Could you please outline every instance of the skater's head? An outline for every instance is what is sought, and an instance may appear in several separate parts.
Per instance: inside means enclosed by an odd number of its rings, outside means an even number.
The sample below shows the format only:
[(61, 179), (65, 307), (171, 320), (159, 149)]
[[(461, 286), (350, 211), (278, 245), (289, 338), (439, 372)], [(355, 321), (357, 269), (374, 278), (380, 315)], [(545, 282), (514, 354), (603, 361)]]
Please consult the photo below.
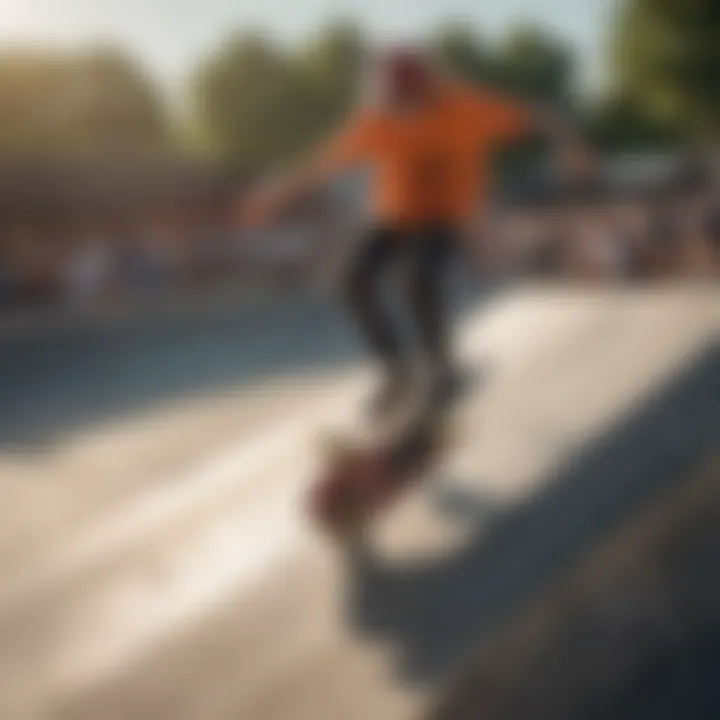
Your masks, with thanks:
[(441, 84), (441, 73), (430, 55), (420, 47), (409, 45), (400, 45), (387, 48), (377, 53), (371, 64), (369, 83), (371, 94), (375, 103), (384, 109), (393, 110), (404, 110), (423, 105), (434, 97)]

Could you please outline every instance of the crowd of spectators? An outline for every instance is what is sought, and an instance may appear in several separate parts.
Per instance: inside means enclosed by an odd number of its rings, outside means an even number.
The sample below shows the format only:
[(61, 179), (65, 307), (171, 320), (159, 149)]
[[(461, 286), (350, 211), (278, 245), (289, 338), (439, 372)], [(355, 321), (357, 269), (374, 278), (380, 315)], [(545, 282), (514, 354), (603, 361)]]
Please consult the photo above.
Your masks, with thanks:
[[(169, 207), (123, 222), (111, 217), (69, 227), (44, 223), (0, 223), (0, 311), (36, 306), (68, 306), (169, 291), (182, 293), (225, 284), (239, 287), (249, 283), (284, 287), (294, 283), (312, 283), (329, 259), (331, 247), (342, 246), (355, 221), (348, 206), (325, 198), (299, 210), (284, 224), (251, 234), (234, 227), (228, 208), (192, 213), (185, 207)], [(710, 184), (688, 188), (569, 200), (561, 197), (549, 202), (500, 205), (478, 225), (472, 244), (479, 272), (498, 276), (525, 275), (554, 279), (606, 280), (681, 277), (720, 277), (720, 195)]]
[(480, 240), (480, 264), (486, 271), (496, 273), (522, 273), (541, 277), (587, 280), (641, 280), (677, 278), (720, 278), (720, 194), (708, 186), (690, 189), (530, 207), (497, 212), (482, 234)]
[(231, 206), (192, 208), (181, 206), (162, 206), (156, 210), (122, 217), (92, 213), (86, 221), (60, 222), (40, 214), (4, 223), (0, 212), (0, 312), (39, 307), (62, 308), (163, 294), (185, 294), (228, 285), (287, 283), (306, 273), (311, 245), (307, 238), (321, 238), (323, 233), (322, 213), (295, 215), (292, 221), (260, 233), (241, 232), (233, 221)]

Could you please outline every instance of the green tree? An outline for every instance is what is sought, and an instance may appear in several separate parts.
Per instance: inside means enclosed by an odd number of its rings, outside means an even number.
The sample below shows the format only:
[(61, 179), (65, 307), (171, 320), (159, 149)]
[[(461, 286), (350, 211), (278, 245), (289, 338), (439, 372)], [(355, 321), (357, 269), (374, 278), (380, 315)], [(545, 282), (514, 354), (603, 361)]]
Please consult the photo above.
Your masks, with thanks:
[(131, 58), (113, 48), (99, 48), (76, 54), (25, 49), (6, 50), (0, 57), (0, 124), (4, 128), (0, 138), (0, 151), (41, 154), (64, 152), (144, 152), (165, 144), (168, 138), (168, 123), (159, 89)]
[(614, 25), (611, 40), (611, 61), (613, 82), (619, 94), (632, 97), (651, 113), (664, 121), (676, 123), (692, 134), (720, 136), (720, 4), (715, 0), (625, 0), (620, 7)]
[(110, 47), (97, 47), (78, 57), (72, 65), (66, 117), (68, 132), (73, 134), (73, 145), (123, 150), (130, 150), (152, 148), (165, 144), (168, 138), (168, 119), (160, 91), (144, 70), (122, 52)]
[(443, 64), (457, 76), (471, 82), (494, 83), (498, 80), (498, 71), (497, 66), (490, 52), (486, 50), (479, 35), (464, 25), (453, 23), (441, 28), (432, 42), (433, 51)]
[(315, 101), (317, 117), (315, 131), (318, 135), (328, 130), (347, 112), (359, 92), (366, 52), (364, 39), (360, 30), (354, 23), (347, 21), (337, 21), (327, 25), (302, 48), (297, 63), (307, 74), (307, 80)]
[(596, 101), (587, 109), (587, 123), (594, 141), (598, 146), (611, 150), (639, 150), (643, 149), (656, 150), (675, 146), (680, 138), (677, 126), (671, 123), (662, 121), (633, 97), (611, 94)]
[(571, 52), (564, 44), (538, 27), (527, 25), (520, 25), (512, 30), (503, 41), (497, 53), (497, 63), (503, 85), (508, 89), (530, 98), (557, 104), (567, 104), (571, 98), (573, 87), (574, 60)]
[(203, 62), (194, 75), (191, 87), (191, 97), (194, 119), (207, 146), (215, 153), (234, 162), (251, 166), (260, 166), (283, 160), (301, 149), (314, 122), (314, 93), (307, 77), (288, 56), (277, 49), (274, 44), (260, 34), (254, 32), (233, 36)]
[(62, 108), (62, 98), (68, 86), (68, 68), (66, 60), (36, 49), (6, 49), (0, 56), (0, 125), (2, 129), (0, 140), (3, 151), (13, 151), (26, 152), (33, 149), (42, 153), (48, 146), (59, 143), (56, 115)]

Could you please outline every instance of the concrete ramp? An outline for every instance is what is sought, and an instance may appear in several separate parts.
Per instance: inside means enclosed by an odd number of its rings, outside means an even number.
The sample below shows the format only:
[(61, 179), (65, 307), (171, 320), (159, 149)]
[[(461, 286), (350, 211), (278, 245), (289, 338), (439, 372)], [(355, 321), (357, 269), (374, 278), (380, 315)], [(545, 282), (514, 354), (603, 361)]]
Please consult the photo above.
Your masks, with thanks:
[(317, 461), (315, 439), (328, 424), (351, 423), (355, 406), (370, 382), (367, 369), (350, 363), (277, 375), (184, 399), (58, 438), (52, 446), (3, 452), (0, 462), (0, 496), (5, 530), (0, 533), (0, 717), (7, 718), (218, 720), (222, 719), (402, 720), (419, 716), (483, 643), (634, 513), (717, 442), (720, 425), (720, 292), (711, 286), (647, 290), (518, 290), (467, 311), (460, 324), (464, 359), (479, 381), (462, 409), (455, 446), (433, 478), (403, 499), (378, 525), (373, 551), (348, 558), (310, 528), (301, 506)]

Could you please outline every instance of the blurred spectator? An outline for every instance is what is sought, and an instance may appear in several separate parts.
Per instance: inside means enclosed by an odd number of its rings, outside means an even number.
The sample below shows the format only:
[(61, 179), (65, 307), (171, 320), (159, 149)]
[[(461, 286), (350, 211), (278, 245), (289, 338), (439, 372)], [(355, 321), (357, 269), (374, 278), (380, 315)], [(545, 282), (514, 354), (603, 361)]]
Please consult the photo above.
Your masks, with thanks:
[(716, 265), (720, 262), (720, 200), (716, 199), (710, 203), (705, 216), (705, 231), (707, 239), (712, 247), (714, 261)]
[(606, 214), (591, 215), (586, 219), (580, 221), (576, 230), (577, 240), (575, 246), (571, 251), (569, 270), (572, 275), (581, 279), (594, 280), (623, 276), (625, 268), (624, 259), (624, 252), (619, 238), (612, 223)]
[[(53, 303), (63, 298), (79, 304), (172, 288), (187, 293), (225, 283), (283, 287), (317, 284), (327, 287), (339, 270), (361, 213), (336, 187), (308, 200), (279, 226), (255, 233), (239, 232), (233, 227), (225, 200), (218, 195), (212, 202), (184, 196), (138, 207), (126, 203), (119, 212), (105, 212), (88, 201), (85, 212), (81, 203), (56, 216), (41, 209), (16, 214), (24, 220), (5, 220), (0, 238), (0, 308)], [(575, 277), (590, 280), (720, 276), (720, 199), (717, 188), (656, 183), (645, 190), (597, 191), (572, 196), (562, 191), (518, 198), (508, 206), (499, 201), (479, 226), (469, 229), (470, 264), (485, 277), (533, 276), (546, 279)]]
[(3, 240), (0, 244), (0, 308), (10, 306), (17, 300), (17, 296), (19, 292), (19, 285), (15, 270), (11, 263), (11, 256), (7, 238), (3, 238)]
[(15, 279), (15, 285), (18, 299), (29, 305), (35, 305), (57, 300), (60, 284), (60, 262), (59, 243), (54, 243), (39, 230), (21, 226), (12, 230), (8, 240), (10, 256), (10, 270)]
[(145, 292), (158, 291), (167, 285), (172, 277), (173, 265), (172, 237), (168, 236), (162, 226), (155, 219), (151, 219), (139, 226), (129, 244), (128, 251), (126, 255), (123, 276), (123, 281), (136, 291)]
[(87, 304), (94, 300), (103, 293), (108, 291), (112, 280), (115, 267), (115, 259), (114, 252), (108, 240), (101, 235), (94, 233), (71, 250), (66, 261), (63, 283), (66, 297), (73, 303)]

